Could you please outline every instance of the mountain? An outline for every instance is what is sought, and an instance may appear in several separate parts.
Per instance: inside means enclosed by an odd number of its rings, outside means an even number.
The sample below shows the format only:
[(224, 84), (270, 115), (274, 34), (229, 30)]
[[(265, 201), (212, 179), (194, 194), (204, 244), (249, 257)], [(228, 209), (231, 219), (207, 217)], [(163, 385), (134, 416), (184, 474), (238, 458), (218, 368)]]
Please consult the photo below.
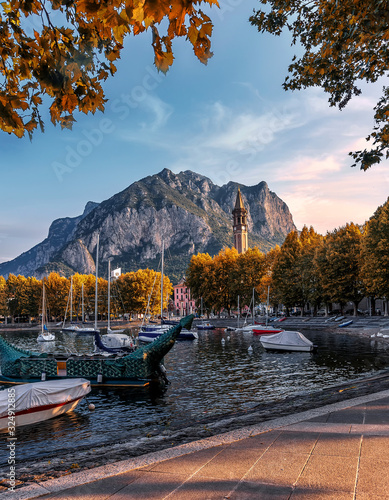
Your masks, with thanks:
[(290, 231), (296, 229), (287, 205), (262, 182), (253, 187), (231, 182), (219, 187), (206, 177), (189, 171), (176, 174), (166, 169), (159, 173), (137, 181), (124, 190), (99, 204), (89, 202), (81, 216), (56, 220), (51, 225), (48, 236), (43, 242), (11, 261), (0, 264), (0, 274), (6, 276), (11, 273), (41, 277), (53, 270), (69, 276), (72, 272), (95, 273), (95, 253), (98, 234), (100, 239), (99, 274), (106, 273), (108, 258), (112, 259), (112, 266), (121, 267), (123, 272), (149, 267), (157, 269), (163, 240), (166, 251), (165, 270), (174, 283), (184, 274), (193, 253), (204, 252), (215, 255), (223, 246), (233, 246), (232, 212), (239, 186), (248, 215), (249, 247), (255, 246), (265, 251), (282, 242)]

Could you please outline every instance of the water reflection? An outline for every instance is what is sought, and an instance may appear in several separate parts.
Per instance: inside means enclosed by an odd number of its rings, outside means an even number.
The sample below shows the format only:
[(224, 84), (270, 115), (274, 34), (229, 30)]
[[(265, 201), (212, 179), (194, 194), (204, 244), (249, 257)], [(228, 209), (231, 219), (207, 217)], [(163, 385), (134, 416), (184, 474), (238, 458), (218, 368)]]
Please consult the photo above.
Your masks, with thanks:
[[(18, 429), (18, 456), (20, 461), (60, 455), (61, 451), (85, 449), (104, 444), (113, 444), (120, 441), (135, 443), (151, 434), (158, 434), (171, 425), (188, 425), (207, 416), (223, 416), (301, 393), (313, 392), (325, 387), (352, 380), (387, 368), (389, 359), (386, 345), (369, 339), (329, 334), (325, 332), (304, 331), (304, 335), (319, 346), (317, 353), (281, 353), (264, 351), (257, 337), (249, 333), (225, 332), (221, 330), (199, 332), (199, 340), (192, 342), (178, 342), (164, 360), (170, 385), (164, 390), (93, 389), (88, 398), (77, 407), (76, 411), (40, 424)], [(35, 351), (55, 352), (77, 352), (84, 353), (93, 351), (93, 336), (56, 333), (56, 342), (39, 344), (36, 340), (37, 332), (3, 332), (4, 337), (16, 345)], [(96, 409), (92, 413), (88, 409), (88, 402), (95, 404)], [(251, 345), (253, 349), (251, 355), (248, 350)]]

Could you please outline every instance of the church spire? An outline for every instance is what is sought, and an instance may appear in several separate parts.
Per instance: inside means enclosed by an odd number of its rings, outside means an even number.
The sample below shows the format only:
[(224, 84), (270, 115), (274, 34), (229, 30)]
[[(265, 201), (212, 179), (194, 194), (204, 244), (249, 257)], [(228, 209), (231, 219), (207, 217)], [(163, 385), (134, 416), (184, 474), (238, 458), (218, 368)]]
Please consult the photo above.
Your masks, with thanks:
[(233, 216), (233, 223), (234, 245), (238, 252), (239, 253), (243, 253), (247, 251), (248, 247), (247, 219), (247, 211), (244, 207), (244, 205), (242, 197), (239, 186), (236, 199), (235, 206), (232, 212)]

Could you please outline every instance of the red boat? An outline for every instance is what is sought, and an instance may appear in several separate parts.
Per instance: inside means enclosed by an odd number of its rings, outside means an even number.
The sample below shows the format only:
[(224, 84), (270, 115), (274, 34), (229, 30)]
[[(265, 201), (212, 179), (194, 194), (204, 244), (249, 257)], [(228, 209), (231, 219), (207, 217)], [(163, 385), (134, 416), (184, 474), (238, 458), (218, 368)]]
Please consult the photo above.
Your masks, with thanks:
[(252, 331), (254, 335), (270, 335), (284, 331), (283, 329), (278, 328), (278, 329), (271, 326), (262, 325), (264, 326), (258, 325), (258, 328), (254, 328)]

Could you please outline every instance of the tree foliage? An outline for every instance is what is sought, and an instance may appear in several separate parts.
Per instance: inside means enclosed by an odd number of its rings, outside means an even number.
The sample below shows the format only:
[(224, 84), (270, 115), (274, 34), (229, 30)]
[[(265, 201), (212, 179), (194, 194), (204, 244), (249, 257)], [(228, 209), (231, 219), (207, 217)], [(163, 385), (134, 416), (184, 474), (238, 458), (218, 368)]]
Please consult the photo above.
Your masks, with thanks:
[(331, 302), (338, 303), (342, 306), (349, 301), (353, 302), (354, 306), (354, 314), (356, 315), (358, 302), (364, 297), (365, 289), (361, 274), (360, 260), (362, 239), (362, 233), (358, 225), (351, 223), (325, 236), (324, 244), (320, 250), (319, 279), (324, 292)]
[(39, 125), (42, 130), (44, 126), (40, 110), (45, 96), (50, 100), (50, 116), (53, 124), (60, 123), (62, 128), (71, 128), (76, 110), (86, 113), (104, 110), (105, 99), (101, 83), (116, 72), (116, 62), (120, 57), (125, 37), (130, 34), (137, 35), (146, 31), (151, 32), (155, 64), (159, 70), (166, 72), (173, 62), (172, 42), (177, 37), (185, 37), (192, 46), (196, 57), (205, 64), (210, 56), (210, 37), (212, 33), (211, 19), (198, 7), (201, 3), (218, 5), (216, 0), (158, 0), (154, 1), (128, 0), (116, 0), (105, 2), (94, 0), (48, 0), (44, 2), (37, 0), (5, 0), (0, 7), (0, 128), (21, 138), (27, 132), (30, 136)]
[(362, 267), (361, 271), (364, 282), (369, 293), (373, 296), (378, 298), (389, 297), (389, 198), (384, 205), (378, 208), (374, 214), (366, 224), (365, 234), (362, 244)]
[[(289, 73), (283, 85), (286, 90), (292, 90), (315, 86), (320, 86), (330, 95), (329, 102), (331, 106), (338, 106), (341, 110), (353, 97), (361, 94), (360, 81), (375, 82), (379, 78), (387, 74), (389, 67), (389, 2), (385, 0), (374, 1), (368, 0), (344, 0), (338, 1), (316, 0), (258, 0), (270, 8), (257, 10), (250, 18), (251, 23), (257, 27), (259, 31), (279, 35), (287, 29), (292, 35), (292, 44), (300, 43), (304, 53), (299, 57), (295, 56), (289, 68)], [(375, 126), (373, 131), (366, 140), (373, 140), (371, 149), (350, 153), (361, 169), (365, 170), (385, 158), (389, 158), (389, 88), (385, 87), (381, 98), (374, 109)]]

